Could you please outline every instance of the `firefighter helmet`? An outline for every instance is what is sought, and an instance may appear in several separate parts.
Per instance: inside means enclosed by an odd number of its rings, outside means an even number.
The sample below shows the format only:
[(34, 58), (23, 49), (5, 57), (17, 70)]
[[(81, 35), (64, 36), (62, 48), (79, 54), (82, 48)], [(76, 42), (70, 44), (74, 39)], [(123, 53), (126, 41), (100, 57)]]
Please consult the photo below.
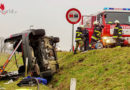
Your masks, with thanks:
[(119, 20), (115, 20), (115, 23), (120, 23)]
[(100, 23), (98, 21), (93, 21), (95, 22), (92, 24), (97, 25)]

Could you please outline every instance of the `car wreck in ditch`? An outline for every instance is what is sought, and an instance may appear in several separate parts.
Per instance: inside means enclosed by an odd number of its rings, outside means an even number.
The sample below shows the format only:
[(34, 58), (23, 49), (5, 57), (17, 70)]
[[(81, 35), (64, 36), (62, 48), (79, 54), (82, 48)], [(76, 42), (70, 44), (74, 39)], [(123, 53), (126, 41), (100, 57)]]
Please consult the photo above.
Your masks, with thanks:
[(13, 48), (14, 50), (6, 61), (4, 65), (0, 67), (0, 75), (4, 75), (6, 71), (4, 71), (6, 67), (10, 61), (12, 57), (15, 53), (17, 50), (17, 52), (21, 52), (22, 54), (23, 65), (19, 67), (19, 71), (18, 69), (19, 74), (24, 74), (27, 69), (27, 71), (28, 75), (30, 72), (32, 76), (50, 77), (51, 76), (58, 70), (59, 66), (57, 59), (56, 45), (59, 41), (59, 38), (57, 37), (52, 37), (54, 36), (49, 37), (45, 35), (45, 30), (43, 29), (30, 29), (32, 30), (27, 30), (21, 33), (11, 35), (8, 39), (7, 37), (4, 42), (6, 43), (8, 42), (12, 44), (13, 44)]

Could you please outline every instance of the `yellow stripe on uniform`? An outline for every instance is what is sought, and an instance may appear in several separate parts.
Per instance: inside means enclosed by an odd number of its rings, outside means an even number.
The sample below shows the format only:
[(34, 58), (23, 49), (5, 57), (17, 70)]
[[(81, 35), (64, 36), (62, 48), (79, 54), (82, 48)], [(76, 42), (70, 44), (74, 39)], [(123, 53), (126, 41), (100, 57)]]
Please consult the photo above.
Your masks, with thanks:
[(77, 38), (74, 40), (81, 40), (81, 38)]
[(119, 29), (119, 31), (122, 31), (122, 29)]
[(122, 34), (122, 32), (119, 32), (119, 34)]
[(77, 32), (75, 33), (82, 34), (82, 32), (81, 32)]
[(98, 38), (97, 38), (93, 36), (92, 35), (92, 39), (98, 40)]
[(117, 27), (113, 28), (116, 29), (120, 29)]
[(119, 36), (113, 36), (113, 38), (117, 38)]

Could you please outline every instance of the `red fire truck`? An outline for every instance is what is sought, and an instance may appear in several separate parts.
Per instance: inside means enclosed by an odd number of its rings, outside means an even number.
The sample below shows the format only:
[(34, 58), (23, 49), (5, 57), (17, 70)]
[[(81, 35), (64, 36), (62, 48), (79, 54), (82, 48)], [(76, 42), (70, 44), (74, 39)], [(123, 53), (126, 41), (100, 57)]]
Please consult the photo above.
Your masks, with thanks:
[(99, 23), (105, 27), (102, 30), (101, 41), (99, 42), (101, 42), (103, 47), (110, 47), (114, 46), (116, 42), (113, 38), (112, 36), (113, 36), (114, 27), (115, 27), (114, 21), (117, 20), (119, 20), (123, 30), (122, 45), (122, 46), (126, 46), (130, 44), (130, 8), (103, 8), (105, 9), (101, 12), (97, 14), (93, 15), (83, 15), (82, 17), (81, 24), (85, 26), (88, 31), (89, 29), (89, 36), (90, 40), (88, 41), (91, 41), (91, 37), (93, 33), (94, 29), (94, 27), (93, 22), (96, 21), (101, 22)]

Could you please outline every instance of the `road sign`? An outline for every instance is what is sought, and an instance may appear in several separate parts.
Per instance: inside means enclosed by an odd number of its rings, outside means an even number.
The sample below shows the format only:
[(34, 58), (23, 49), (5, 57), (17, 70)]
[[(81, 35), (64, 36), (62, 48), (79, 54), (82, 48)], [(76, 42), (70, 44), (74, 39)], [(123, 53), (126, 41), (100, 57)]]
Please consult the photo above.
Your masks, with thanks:
[(72, 48), (71, 46), (72, 49), (70, 50), (74, 51), (74, 24), (77, 24), (81, 19), (81, 14), (79, 10), (75, 8), (72, 8), (68, 10), (66, 14), (66, 18), (68, 22), (72, 24)]
[(72, 8), (68, 10), (66, 14), (66, 18), (68, 22), (72, 24), (76, 24), (80, 21), (81, 17), (81, 14), (79, 10), (75, 8)]

